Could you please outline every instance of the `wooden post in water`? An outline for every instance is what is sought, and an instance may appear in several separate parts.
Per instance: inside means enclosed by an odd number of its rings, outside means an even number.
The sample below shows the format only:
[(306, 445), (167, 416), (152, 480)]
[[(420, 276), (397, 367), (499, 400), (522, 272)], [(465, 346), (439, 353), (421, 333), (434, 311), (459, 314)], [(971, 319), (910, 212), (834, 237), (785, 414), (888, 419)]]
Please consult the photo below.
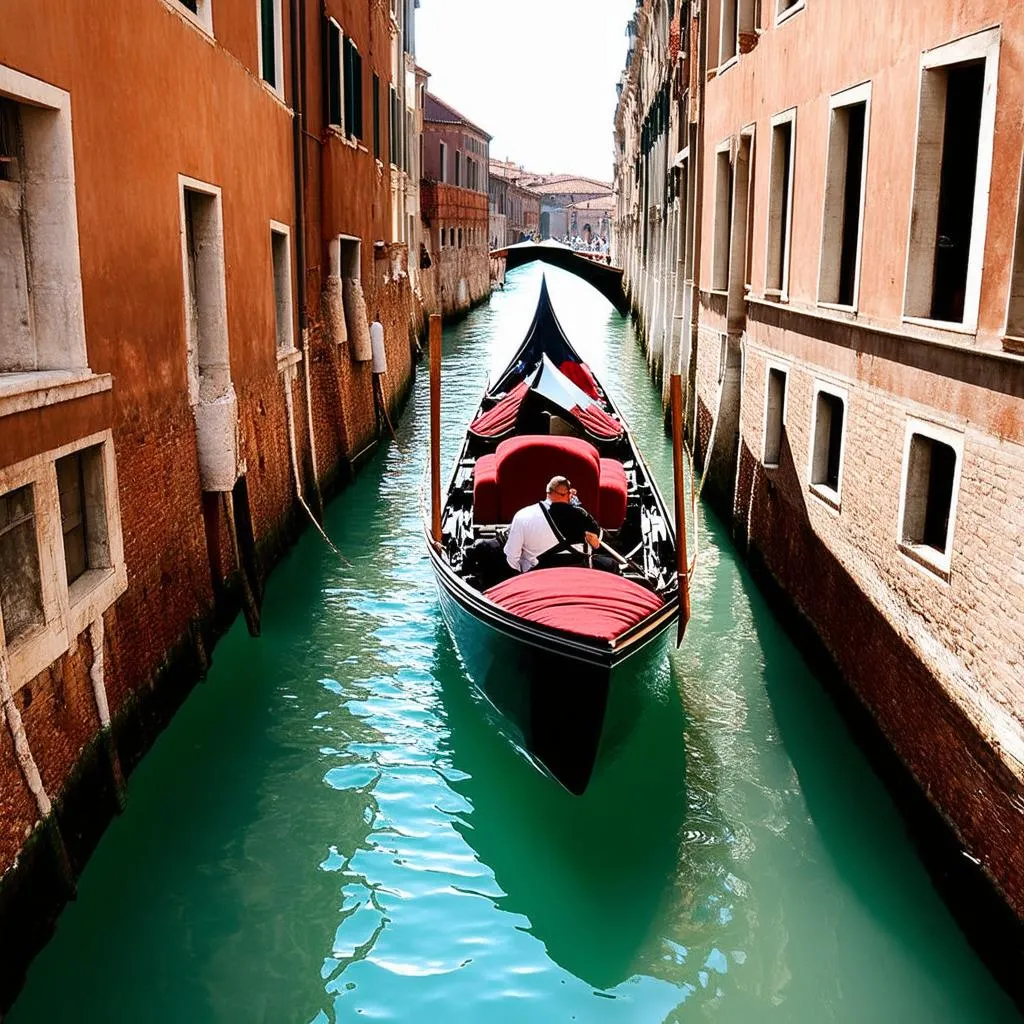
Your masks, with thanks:
[(681, 644), (691, 613), (686, 516), (682, 414), (682, 387), (680, 374), (676, 373), (671, 375), (670, 386), (675, 504), (677, 565), (679, 587), (680, 615), (676, 646)]
[(430, 478), (431, 500), (431, 535), (435, 545), (440, 545), (441, 539), (440, 457), (440, 382), (442, 335), (441, 315), (431, 314), (429, 318), (429, 365), (430, 387)]

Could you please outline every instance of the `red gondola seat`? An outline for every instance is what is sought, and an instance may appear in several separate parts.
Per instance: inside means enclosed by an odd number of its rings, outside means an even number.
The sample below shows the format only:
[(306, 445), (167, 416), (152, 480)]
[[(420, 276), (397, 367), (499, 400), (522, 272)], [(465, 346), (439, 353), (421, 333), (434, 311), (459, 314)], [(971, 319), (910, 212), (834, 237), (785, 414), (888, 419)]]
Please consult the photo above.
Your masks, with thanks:
[(546, 435), (522, 435), (502, 441), (494, 454), (480, 457), (474, 467), (474, 520), (477, 524), (508, 523), (519, 509), (543, 499), (547, 482), (556, 474), (568, 477), (583, 504), (605, 529), (619, 529), (625, 517), (627, 485), (623, 466), (614, 459), (601, 459), (595, 447), (580, 438)]
[(513, 577), (485, 591), (484, 596), (512, 614), (535, 623), (583, 636), (612, 641), (664, 605), (663, 600), (656, 594), (633, 581), (613, 574), (592, 569), (571, 567), (535, 570)]

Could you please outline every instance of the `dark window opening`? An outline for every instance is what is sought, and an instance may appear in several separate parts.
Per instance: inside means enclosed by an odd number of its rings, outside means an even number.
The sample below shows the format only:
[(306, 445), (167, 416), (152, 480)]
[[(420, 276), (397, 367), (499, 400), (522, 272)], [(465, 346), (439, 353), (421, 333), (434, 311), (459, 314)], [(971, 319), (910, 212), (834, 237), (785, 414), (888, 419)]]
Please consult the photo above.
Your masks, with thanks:
[(324, 74), (325, 90), (325, 101), (327, 124), (343, 127), (341, 56), (342, 44), (342, 34), (338, 25), (328, 19), (325, 28), (325, 50), (324, 54), (325, 64)]
[(32, 485), (27, 485), (0, 496), (0, 609), (2, 613), (4, 637), (8, 646), (32, 628), (44, 622), (40, 572)]
[(344, 126), (349, 138), (363, 140), (362, 58), (352, 41), (346, 37), (344, 41), (344, 105), (345, 117)]
[(262, 77), (273, 88), (278, 88), (276, 60), (276, 8), (275, 0), (260, 0), (260, 10), (262, 69)]
[(964, 315), (969, 254), (971, 238), (985, 71), (985, 61), (981, 61), (950, 67), (947, 71), (945, 114), (934, 260), (934, 280), (930, 318), (943, 321), (962, 322)]
[(0, 180), (15, 181), (19, 180), (18, 163), (20, 135), (19, 129), (20, 119), (17, 104), (9, 100), (0, 98)]
[(198, 0), (179, 0), (179, 3), (194, 14), (198, 14)]
[(71, 584), (89, 568), (87, 553), (86, 521), (84, 495), (85, 490), (81, 452), (57, 460), (56, 464), (67, 583)]
[(957, 458), (955, 450), (949, 445), (924, 435), (914, 434), (911, 441), (907, 477), (903, 531), (903, 538), (906, 543), (928, 546), (941, 554), (945, 553), (949, 536), (949, 523)]
[(838, 294), (838, 304), (845, 305), (854, 305), (860, 228), (860, 211), (863, 183), (862, 179), (865, 136), (866, 104), (860, 103), (846, 108), (848, 138), (844, 188), (843, 220)]
[(819, 392), (817, 398), (815, 432), (811, 483), (824, 486), (838, 492), (839, 488), (844, 410), (844, 401), (839, 396), (824, 392)]
[(767, 414), (766, 419), (764, 453), (764, 464), (777, 466), (780, 461), (782, 439), (784, 427), (784, 407), (786, 380), (786, 373), (780, 369), (771, 368), (768, 375)]
[[(378, 76), (375, 72), (372, 76), (372, 106), (373, 128), (373, 151), (375, 159), (380, 159), (381, 153), (380, 110), (380, 81)], [(393, 153), (393, 138), (392, 140), (392, 155)]]
[(771, 290), (783, 292), (786, 279), (786, 269), (788, 261), (789, 237), (788, 223), (789, 219), (791, 156), (792, 152), (792, 122), (787, 122), (776, 126), (773, 131), (771, 212), (770, 216), (771, 246), (768, 259), (768, 274), (767, 287)]

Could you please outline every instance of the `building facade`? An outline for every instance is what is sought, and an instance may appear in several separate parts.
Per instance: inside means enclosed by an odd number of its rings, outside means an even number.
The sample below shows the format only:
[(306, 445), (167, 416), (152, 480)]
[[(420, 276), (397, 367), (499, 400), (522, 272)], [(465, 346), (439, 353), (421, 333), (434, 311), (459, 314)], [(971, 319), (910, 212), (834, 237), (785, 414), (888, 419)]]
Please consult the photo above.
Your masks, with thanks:
[(491, 136), (443, 101), (427, 92), (425, 96), (423, 140), (423, 181), (421, 187), (422, 228), (431, 268), (424, 270), (422, 286), (425, 308), (446, 316), (466, 311), (490, 294), (488, 165), (488, 152)]
[(706, 490), (763, 581), (810, 627), (914, 782), (1019, 921), (1024, 918), (1024, 359), (1024, 208), (1021, 201), (1024, 9), (983, 0), (975, 4), (889, 3), (872, 9), (807, 0), (712, 0), (701, 14), (686, 4), (644, 0), (631, 25), (632, 45), (616, 115), (616, 249), (657, 375), (681, 372), (688, 379), (688, 419)]
[[(395, 406), (411, 383), (411, 335), (420, 315), (409, 278), (407, 219), (419, 180), (409, 160), (419, 151), (414, 119), (393, 117), (384, 99), (398, 86), (393, 55), (409, 53), (413, 0), (389, 9), (346, 0), (315, 5), (279, 0), (119, 0), (85, 27), (79, 7), (64, 0), (10, 0), (0, 41), (0, 648), (0, 930), (17, 937), (0, 966), (0, 1010), (8, 1004), (106, 825), (124, 800), (125, 779), (208, 664), (210, 649), (240, 608), (256, 634), (264, 576), (376, 439), (379, 402)], [(375, 318), (383, 323), (387, 372), (374, 375), (368, 326)], [(123, 24), (146, 46), (124, 46)]]

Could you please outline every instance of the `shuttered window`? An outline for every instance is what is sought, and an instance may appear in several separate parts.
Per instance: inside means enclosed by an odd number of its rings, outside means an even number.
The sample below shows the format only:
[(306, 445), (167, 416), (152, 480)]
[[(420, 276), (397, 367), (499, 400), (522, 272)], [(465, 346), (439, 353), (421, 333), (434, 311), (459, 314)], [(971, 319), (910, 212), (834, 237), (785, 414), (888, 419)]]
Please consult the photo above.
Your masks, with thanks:
[(328, 124), (343, 127), (343, 100), (341, 51), (342, 47), (342, 33), (339, 25), (327, 17), (324, 28), (324, 56), (325, 116)]
[(346, 37), (344, 41), (344, 90), (345, 130), (350, 138), (362, 140), (363, 134), (362, 58), (352, 41)]

